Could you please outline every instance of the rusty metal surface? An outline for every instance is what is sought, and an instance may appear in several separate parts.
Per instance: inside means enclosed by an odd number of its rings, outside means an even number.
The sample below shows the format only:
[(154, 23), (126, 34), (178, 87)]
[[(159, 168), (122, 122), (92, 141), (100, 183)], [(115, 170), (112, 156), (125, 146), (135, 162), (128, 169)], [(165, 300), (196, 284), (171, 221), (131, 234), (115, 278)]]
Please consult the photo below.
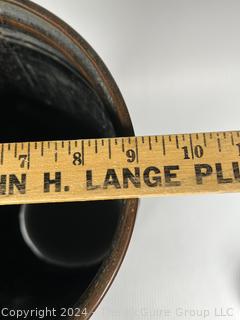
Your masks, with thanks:
[[(117, 129), (117, 134), (126, 135), (134, 135), (130, 118), (125, 104), (120, 92), (115, 83), (111, 75), (101, 60), (95, 52), (82, 37), (77, 34), (72, 28), (56, 17), (44, 9), (33, 3), (25, 0), (0, 0), (0, 20), (1, 24), (7, 24), (24, 32), (32, 35), (44, 43), (48, 44), (57, 51), (85, 77), (92, 87), (98, 94), (107, 107)], [(93, 281), (83, 295), (75, 305), (82, 308), (86, 307), (89, 313), (87, 317), (83, 316), (78, 318), (88, 319), (101, 301), (112, 282), (121, 264), (128, 247), (134, 225), (137, 210), (138, 200), (126, 200), (124, 207), (112, 247), (111, 253), (102, 265)]]

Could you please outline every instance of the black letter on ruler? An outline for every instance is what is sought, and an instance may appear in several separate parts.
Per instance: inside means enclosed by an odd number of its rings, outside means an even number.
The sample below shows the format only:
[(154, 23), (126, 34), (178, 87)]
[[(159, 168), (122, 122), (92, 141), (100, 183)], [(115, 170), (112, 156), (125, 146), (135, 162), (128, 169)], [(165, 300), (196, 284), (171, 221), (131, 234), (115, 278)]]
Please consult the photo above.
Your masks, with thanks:
[(152, 175), (151, 180), (149, 176), (151, 171), (155, 174), (160, 174), (160, 170), (156, 167), (152, 166), (145, 168), (143, 175), (145, 184), (149, 187), (154, 187), (161, 186), (161, 177), (157, 175), (158, 176), (153, 176)]
[(140, 188), (140, 169), (137, 167), (136, 167), (134, 168), (135, 172), (134, 174), (127, 168), (123, 168), (123, 186), (124, 188), (128, 188), (129, 187), (128, 182), (129, 179), (136, 188)]
[(87, 170), (86, 173), (86, 184), (87, 190), (94, 190), (100, 188), (100, 186), (98, 185), (93, 185), (93, 179), (92, 170)]
[[(212, 171), (212, 167), (208, 164), (196, 164), (195, 166), (195, 170), (196, 180), (197, 184), (203, 184), (203, 177), (206, 177), (211, 175), (213, 170)], [(201, 170), (205, 169), (204, 170), (204, 171)]]
[(18, 189), (19, 193), (24, 194), (26, 193), (26, 174), (22, 174), (21, 177), (21, 183), (18, 179), (15, 174), (10, 174), (9, 179), (9, 193), (10, 195), (14, 194), (14, 186)]
[(1, 175), (0, 184), (0, 195), (5, 195), (6, 193), (6, 175)]
[(121, 188), (117, 175), (114, 169), (108, 169), (106, 175), (105, 180), (103, 186), (104, 189), (107, 189), (109, 185), (113, 185), (117, 189)]
[(179, 181), (172, 181), (172, 178), (176, 178), (176, 173), (171, 173), (172, 170), (179, 170), (179, 166), (177, 165), (174, 165), (170, 166), (165, 166), (164, 168), (165, 182), (166, 186), (180, 186), (181, 184), (181, 182)]
[(223, 178), (222, 166), (221, 163), (216, 163), (216, 170), (217, 176), (217, 180), (219, 184), (232, 183), (233, 181), (233, 179), (231, 178)]
[(232, 162), (232, 166), (235, 180), (239, 182), (240, 182), (240, 176), (239, 163), (237, 162)]
[(45, 193), (50, 192), (50, 186), (51, 184), (55, 185), (55, 192), (60, 192), (61, 190), (61, 172), (56, 172), (55, 175), (55, 179), (50, 179), (50, 174), (51, 173), (48, 172), (44, 173), (44, 191)]

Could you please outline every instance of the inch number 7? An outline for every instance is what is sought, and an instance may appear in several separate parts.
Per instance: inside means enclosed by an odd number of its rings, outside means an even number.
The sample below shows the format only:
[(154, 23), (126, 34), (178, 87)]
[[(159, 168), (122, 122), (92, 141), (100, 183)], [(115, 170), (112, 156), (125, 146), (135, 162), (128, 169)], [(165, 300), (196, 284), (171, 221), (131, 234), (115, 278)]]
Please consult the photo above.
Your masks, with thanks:
[(20, 166), (22, 168), (24, 168), (26, 163), (27, 163), (27, 155), (26, 154), (22, 154), (21, 156), (20, 154), (18, 159), (21, 161)]

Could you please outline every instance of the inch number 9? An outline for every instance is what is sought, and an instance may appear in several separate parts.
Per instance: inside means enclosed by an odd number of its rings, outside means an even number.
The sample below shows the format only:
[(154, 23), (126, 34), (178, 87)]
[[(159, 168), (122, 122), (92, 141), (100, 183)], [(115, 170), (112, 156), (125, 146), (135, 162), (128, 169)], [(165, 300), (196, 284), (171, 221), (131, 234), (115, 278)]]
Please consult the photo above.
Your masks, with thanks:
[(134, 162), (136, 158), (136, 154), (134, 150), (132, 149), (130, 149), (126, 151), (126, 156), (128, 157), (127, 161), (130, 163)]

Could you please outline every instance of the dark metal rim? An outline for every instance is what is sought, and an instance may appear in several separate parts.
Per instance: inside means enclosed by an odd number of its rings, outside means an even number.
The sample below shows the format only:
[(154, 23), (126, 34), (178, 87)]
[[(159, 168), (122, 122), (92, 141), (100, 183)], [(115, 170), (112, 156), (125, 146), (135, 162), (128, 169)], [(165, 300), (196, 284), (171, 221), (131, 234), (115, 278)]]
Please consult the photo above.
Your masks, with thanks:
[[(8, 23), (23, 29), (27, 32), (33, 32), (35, 36), (49, 43), (59, 50), (71, 64), (73, 64), (85, 77), (102, 98), (106, 100), (115, 112), (121, 126), (123, 135), (134, 135), (133, 128), (127, 108), (120, 92), (110, 73), (102, 61), (86, 41), (68, 25), (54, 15), (43, 8), (27, 0), (1, 0), (2, 3), (13, 5), (41, 19), (42, 23), (46, 23), (59, 32), (76, 46), (84, 56), (84, 59), (74, 52), (72, 48), (66, 46), (66, 43), (58, 43), (59, 39), (54, 38), (53, 34), (46, 34), (37, 27), (29, 24), (25, 24), (9, 16), (0, 13), (0, 23)], [(105, 260), (102, 266), (88, 288), (75, 306), (86, 309), (89, 315), (85, 316), (74, 317), (71, 319), (89, 319), (99, 304), (109, 288), (117, 273), (120, 267), (127, 250), (131, 237), (135, 221), (137, 211), (138, 203), (137, 199), (126, 200), (111, 252), (109, 256)]]

